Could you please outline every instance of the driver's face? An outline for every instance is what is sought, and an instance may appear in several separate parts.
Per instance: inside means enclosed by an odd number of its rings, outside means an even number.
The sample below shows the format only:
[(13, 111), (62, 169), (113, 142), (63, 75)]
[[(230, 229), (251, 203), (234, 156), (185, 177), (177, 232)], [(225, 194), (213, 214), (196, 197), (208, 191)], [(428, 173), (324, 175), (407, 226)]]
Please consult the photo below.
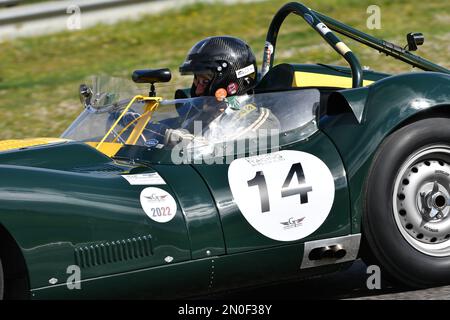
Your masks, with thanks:
[(194, 78), (193, 82), (196, 87), (196, 89), (195, 94), (198, 96), (203, 96), (205, 93), (211, 82), (212, 78), (211, 76), (203, 74), (199, 75), (194, 75)]

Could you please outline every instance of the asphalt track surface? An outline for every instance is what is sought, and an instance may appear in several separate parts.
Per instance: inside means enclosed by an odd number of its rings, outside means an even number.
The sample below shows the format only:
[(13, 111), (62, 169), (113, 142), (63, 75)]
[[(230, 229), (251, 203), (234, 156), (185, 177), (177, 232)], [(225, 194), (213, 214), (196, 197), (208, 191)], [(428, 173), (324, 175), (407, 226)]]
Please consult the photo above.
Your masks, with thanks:
[(242, 299), (261, 300), (267, 299), (274, 300), (300, 300), (304, 299), (323, 300), (351, 299), (360, 300), (450, 300), (450, 286), (439, 287), (420, 290), (412, 290), (386, 282), (382, 282), (381, 289), (377, 289), (369, 290), (366, 283), (369, 276), (366, 265), (358, 259), (349, 269), (336, 273), (316, 278), (279, 285), (274, 285), (219, 294), (207, 298), (209, 299), (238, 300)]

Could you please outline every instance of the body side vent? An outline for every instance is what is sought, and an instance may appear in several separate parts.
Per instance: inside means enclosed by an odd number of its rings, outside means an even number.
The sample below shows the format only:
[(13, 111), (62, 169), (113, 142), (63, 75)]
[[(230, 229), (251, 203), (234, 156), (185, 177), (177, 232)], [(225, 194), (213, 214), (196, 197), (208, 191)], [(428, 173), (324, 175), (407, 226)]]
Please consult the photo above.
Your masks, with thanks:
[(87, 245), (82, 245), (75, 248), (75, 263), (82, 268), (94, 267), (106, 264), (138, 259), (147, 257), (153, 255), (153, 250), (151, 236), (147, 235), (123, 240), (104, 242)]

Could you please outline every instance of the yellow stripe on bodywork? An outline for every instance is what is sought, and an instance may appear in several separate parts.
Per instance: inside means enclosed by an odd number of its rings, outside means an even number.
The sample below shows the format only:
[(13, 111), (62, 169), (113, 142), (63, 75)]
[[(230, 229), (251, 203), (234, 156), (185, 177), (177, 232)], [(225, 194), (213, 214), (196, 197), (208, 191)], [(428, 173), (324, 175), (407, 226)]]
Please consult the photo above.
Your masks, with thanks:
[(22, 139), (6, 140), (0, 141), (0, 152), (5, 151), (24, 148), (49, 144), (56, 143), (64, 142), (69, 140), (57, 138), (35, 138), (31, 139)]
[(123, 145), (120, 143), (104, 142), (102, 143), (100, 148), (97, 148), (99, 144), (99, 142), (87, 142), (85, 143), (96, 149), (104, 154), (109, 157), (113, 157), (120, 149)]
[[(293, 83), (293, 87), (322, 87), (345, 88), (352, 88), (352, 78), (343, 76), (339, 76), (307, 72), (295, 72)], [(375, 81), (365, 80), (363, 82), (363, 86), (367, 86), (373, 83)]]

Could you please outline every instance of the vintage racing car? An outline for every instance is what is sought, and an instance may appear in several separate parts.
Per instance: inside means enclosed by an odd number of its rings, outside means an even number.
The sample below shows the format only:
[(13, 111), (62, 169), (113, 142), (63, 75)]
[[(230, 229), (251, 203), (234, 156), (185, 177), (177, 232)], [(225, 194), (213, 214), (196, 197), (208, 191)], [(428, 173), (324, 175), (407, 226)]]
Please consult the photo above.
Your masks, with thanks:
[[(48, 138), (0, 141), (0, 297), (11, 298), (169, 298), (210, 294), (218, 291), (315, 275), (339, 270), (361, 257), (401, 283), (415, 287), (437, 286), (450, 281), (450, 70), (412, 54), (423, 41), (422, 34), (408, 34), (408, 48), (377, 39), (297, 3), (287, 3), (274, 17), (267, 35), (261, 77), (250, 99), (235, 99), (235, 113), (224, 115), (221, 101), (213, 97), (187, 97), (169, 100), (156, 97), (154, 83), (171, 80), (168, 69), (135, 72), (134, 81), (152, 84), (150, 95), (133, 95), (132, 83), (98, 77), (91, 85), (82, 85), (80, 92), (85, 109), (60, 138)], [(284, 64), (273, 66), (277, 36), (284, 19), (291, 13), (298, 15), (349, 63), (349, 68), (328, 65)], [(395, 75), (363, 70), (350, 48), (336, 36), (335, 31), (424, 71)], [(217, 117), (207, 110), (221, 110), (223, 116)], [(210, 115), (193, 121), (191, 114)]]

